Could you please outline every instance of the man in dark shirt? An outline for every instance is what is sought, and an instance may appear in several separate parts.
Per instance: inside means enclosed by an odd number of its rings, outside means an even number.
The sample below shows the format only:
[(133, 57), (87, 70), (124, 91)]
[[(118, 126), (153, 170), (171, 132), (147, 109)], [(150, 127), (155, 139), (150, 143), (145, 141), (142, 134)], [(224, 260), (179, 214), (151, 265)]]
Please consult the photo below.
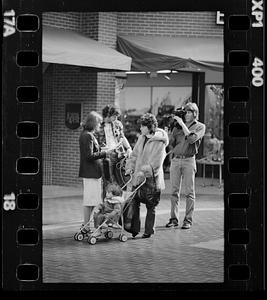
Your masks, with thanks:
[(184, 122), (182, 118), (175, 116), (174, 118), (180, 126), (182, 128), (174, 127), (172, 131), (169, 144), (173, 147), (172, 152), (172, 156), (170, 170), (171, 192), (171, 206), (170, 219), (166, 226), (167, 227), (178, 227), (178, 210), (180, 198), (180, 194), (182, 179), (185, 185), (186, 207), (185, 215), (181, 229), (188, 229), (192, 226), (192, 222), (195, 200), (195, 183), (196, 163), (195, 156), (197, 153), (206, 129), (205, 125), (198, 121), (199, 110), (195, 103), (188, 103), (185, 107), (186, 113)]

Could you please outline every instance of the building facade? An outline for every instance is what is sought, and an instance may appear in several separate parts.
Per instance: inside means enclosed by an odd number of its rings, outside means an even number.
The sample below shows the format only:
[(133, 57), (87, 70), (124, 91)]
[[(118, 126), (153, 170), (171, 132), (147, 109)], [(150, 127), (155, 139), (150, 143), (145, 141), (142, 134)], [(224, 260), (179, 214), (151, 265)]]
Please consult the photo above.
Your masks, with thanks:
[[(82, 179), (78, 178), (79, 160), (79, 146), (78, 142), (81, 128), (71, 129), (65, 125), (66, 111), (66, 104), (81, 103), (81, 120), (93, 109), (101, 113), (103, 107), (108, 104), (114, 104), (116, 91), (116, 73), (112, 71), (108, 72), (99, 72), (90, 68), (79, 66), (49, 63), (43, 67), (43, 131), (42, 135), (43, 147), (43, 185), (75, 185), (80, 184)], [(75, 31), (95, 40), (111, 48), (116, 50), (117, 36), (130, 34), (135, 35), (182, 37), (207, 37), (214, 38), (223, 37), (223, 27), (216, 24), (216, 12), (169, 12), (67, 12), (63, 13), (49, 12), (43, 14), (43, 25)], [(223, 75), (211, 71), (205, 75), (205, 84), (223, 84)], [(141, 80), (135, 75), (128, 75), (124, 92), (129, 94), (130, 88), (138, 88)], [(184, 86), (190, 87), (192, 83), (191, 77), (187, 75), (183, 76), (179, 74), (180, 78), (179, 82), (184, 82)], [(173, 81), (168, 84), (166, 80), (162, 79), (157, 86), (177, 86)]]

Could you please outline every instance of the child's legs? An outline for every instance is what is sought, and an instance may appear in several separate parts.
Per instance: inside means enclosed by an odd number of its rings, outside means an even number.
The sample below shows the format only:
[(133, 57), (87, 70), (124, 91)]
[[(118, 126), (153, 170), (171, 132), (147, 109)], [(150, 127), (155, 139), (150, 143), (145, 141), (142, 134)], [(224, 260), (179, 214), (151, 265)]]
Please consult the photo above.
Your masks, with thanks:
[(94, 227), (96, 228), (100, 226), (105, 220), (105, 218), (104, 214), (103, 214), (100, 212), (94, 215)]

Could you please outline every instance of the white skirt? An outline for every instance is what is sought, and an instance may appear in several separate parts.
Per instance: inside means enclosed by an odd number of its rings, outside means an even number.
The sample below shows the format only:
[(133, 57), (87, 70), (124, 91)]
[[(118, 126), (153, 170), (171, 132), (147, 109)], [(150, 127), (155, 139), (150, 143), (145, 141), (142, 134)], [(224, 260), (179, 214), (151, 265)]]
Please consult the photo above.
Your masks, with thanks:
[(83, 206), (96, 206), (101, 203), (102, 203), (102, 180), (101, 178), (97, 179), (93, 178), (83, 178)]

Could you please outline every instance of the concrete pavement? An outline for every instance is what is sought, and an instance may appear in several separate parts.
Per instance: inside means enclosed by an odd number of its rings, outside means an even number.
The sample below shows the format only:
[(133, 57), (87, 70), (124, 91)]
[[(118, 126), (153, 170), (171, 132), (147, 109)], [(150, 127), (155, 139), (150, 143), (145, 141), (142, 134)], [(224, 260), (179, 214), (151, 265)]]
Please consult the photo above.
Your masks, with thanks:
[[(170, 205), (169, 196), (169, 180), (166, 178), (166, 189), (162, 194), (161, 200), (156, 212), (156, 234), (148, 239), (141, 239), (141, 234), (134, 239), (127, 233), (128, 238), (127, 242), (120, 242), (115, 233), (113, 240), (99, 239), (95, 245), (89, 245), (86, 239), (80, 242), (74, 241), (73, 236), (82, 223), (82, 186), (70, 187), (43, 186), (43, 282), (65, 282), (112, 283), (125, 282), (129, 283), (152, 282), (184, 283), (189, 282), (223, 282), (224, 235), (223, 231), (224, 215), (223, 188), (217, 188), (218, 181), (214, 181), (212, 186), (203, 187), (203, 182), (201, 178), (197, 178), (197, 194), (196, 207), (194, 215), (194, 224), (190, 230), (164, 228), (169, 218)], [(181, 222), (184, 215), (185, 204), (184, 197), (182, 197), (180, 207), (180, 216)], [(143, 228), (146, 211), (145, 206), (141, 204), (141, 223)]]

